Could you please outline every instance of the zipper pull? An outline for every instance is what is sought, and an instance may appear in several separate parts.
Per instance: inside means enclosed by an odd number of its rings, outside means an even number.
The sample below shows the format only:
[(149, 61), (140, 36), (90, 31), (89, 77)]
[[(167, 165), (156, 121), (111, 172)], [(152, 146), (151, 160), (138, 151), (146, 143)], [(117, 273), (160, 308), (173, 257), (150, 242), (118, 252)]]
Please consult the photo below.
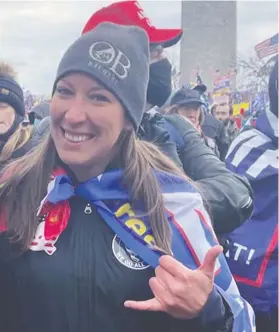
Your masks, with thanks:
[(92, 212), (92, 208), (90, 204), (88, 203), (85, 208), (84, 211), (85, 214), (91, 214)]

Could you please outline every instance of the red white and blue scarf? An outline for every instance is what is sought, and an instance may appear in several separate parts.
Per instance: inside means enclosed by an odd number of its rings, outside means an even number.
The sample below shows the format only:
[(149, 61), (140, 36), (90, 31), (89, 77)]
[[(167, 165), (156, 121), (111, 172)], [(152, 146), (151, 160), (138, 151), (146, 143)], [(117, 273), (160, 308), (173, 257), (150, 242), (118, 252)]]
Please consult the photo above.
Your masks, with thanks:
[[(139, 217), (144, 224), (144, 232), (137, 232), (137, 227), (130, 227), (127, 221), (131, 219), (128, 214), (121, 212), (121, 208), (129, 206), (129, 194), (122, 184), (123, 172), (119, 170), (110, 171), (74, 187), (69, 176), (62, 170), (58, 170), (49, 184), (47, 194), (41, 203), (38, 214), (44, 221), (44, 235), (47, 246), (40, 248), (50, 254), (56, 251), (55, 243), (59, 240), (59, 236), (67, 226), (70, 215), (70, 205), (68, 201), (71, 197), (78, 196), (83, 197), (96, 207), (97, 211), (110, 228), (118, 235), (125, 245), (139, 256), (154, 269), (158, 266), (158, 259), (163, 253), (153, 249), (147, 241), (153, 234), (147, 217)], [(162, 189), (166, 215), (172, 230), (172, 251), (175, 258), (189, 268), (196, 269), (201, 265), (209, 248), (218, 243), (208, 215), (204, 207), (201, 195), (197, 191), (187, 180), (167, 173), (156, 172), (157, 179)], [(254, 316), (252, 308), (240, 295), (223, 255), (218, 258), (216, 266), (215, 285), (230, 306), (234, 316), (234, 332), (244, 331), (249, 332), (255, 331)]]

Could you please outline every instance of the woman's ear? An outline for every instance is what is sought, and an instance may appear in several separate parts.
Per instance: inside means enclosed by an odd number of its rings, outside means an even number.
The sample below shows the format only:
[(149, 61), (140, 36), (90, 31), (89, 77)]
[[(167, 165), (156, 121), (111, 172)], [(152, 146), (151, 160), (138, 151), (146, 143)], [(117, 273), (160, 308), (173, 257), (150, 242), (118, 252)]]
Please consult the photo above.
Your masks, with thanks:
[(124, 127), (125, 129), (132, 130), (134, 129), (133, 123), (131, 122), (132, 121), (126, 118), (125, 120)]

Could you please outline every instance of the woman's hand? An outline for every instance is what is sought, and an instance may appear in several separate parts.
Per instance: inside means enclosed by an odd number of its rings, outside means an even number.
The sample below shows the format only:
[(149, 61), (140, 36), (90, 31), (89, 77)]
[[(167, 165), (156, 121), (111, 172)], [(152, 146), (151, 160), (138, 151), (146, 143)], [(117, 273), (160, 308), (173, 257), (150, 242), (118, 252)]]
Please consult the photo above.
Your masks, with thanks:
[(209, 296), (213, 289), (214, 277), (214, 270), (216, 261), (222, 250), (222, 246), (213, 246), (207, 253), (203, 263), (197, 270), (190, 270), (179, 262), (170, 256), (162, 256), (159, 261), (160, 265), (155, 270), (155, 277), (151, 278), (149, 282), (150, 287), (154, 295), (154, 298), (146, 301), (126, 301), (124, 305), (129, 308), (137, 310), (158, 311), (165, 312), (176, 318), (185, 319), (191, 319), (197, 317), (205, 305)]

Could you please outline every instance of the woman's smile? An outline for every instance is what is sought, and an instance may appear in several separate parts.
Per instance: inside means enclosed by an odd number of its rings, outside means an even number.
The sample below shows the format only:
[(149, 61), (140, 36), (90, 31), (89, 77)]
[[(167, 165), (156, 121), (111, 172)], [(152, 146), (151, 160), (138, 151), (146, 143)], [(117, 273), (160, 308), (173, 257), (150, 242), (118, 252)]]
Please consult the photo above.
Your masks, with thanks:
[(75, 131), (64, 130), (61, 126), (61, 129), (64, 139), (68, 142), (76, 144), (81, 143), (87, 141), (96, 137), (95, 135), (91, 135), (83, 133), (73, 132)]

